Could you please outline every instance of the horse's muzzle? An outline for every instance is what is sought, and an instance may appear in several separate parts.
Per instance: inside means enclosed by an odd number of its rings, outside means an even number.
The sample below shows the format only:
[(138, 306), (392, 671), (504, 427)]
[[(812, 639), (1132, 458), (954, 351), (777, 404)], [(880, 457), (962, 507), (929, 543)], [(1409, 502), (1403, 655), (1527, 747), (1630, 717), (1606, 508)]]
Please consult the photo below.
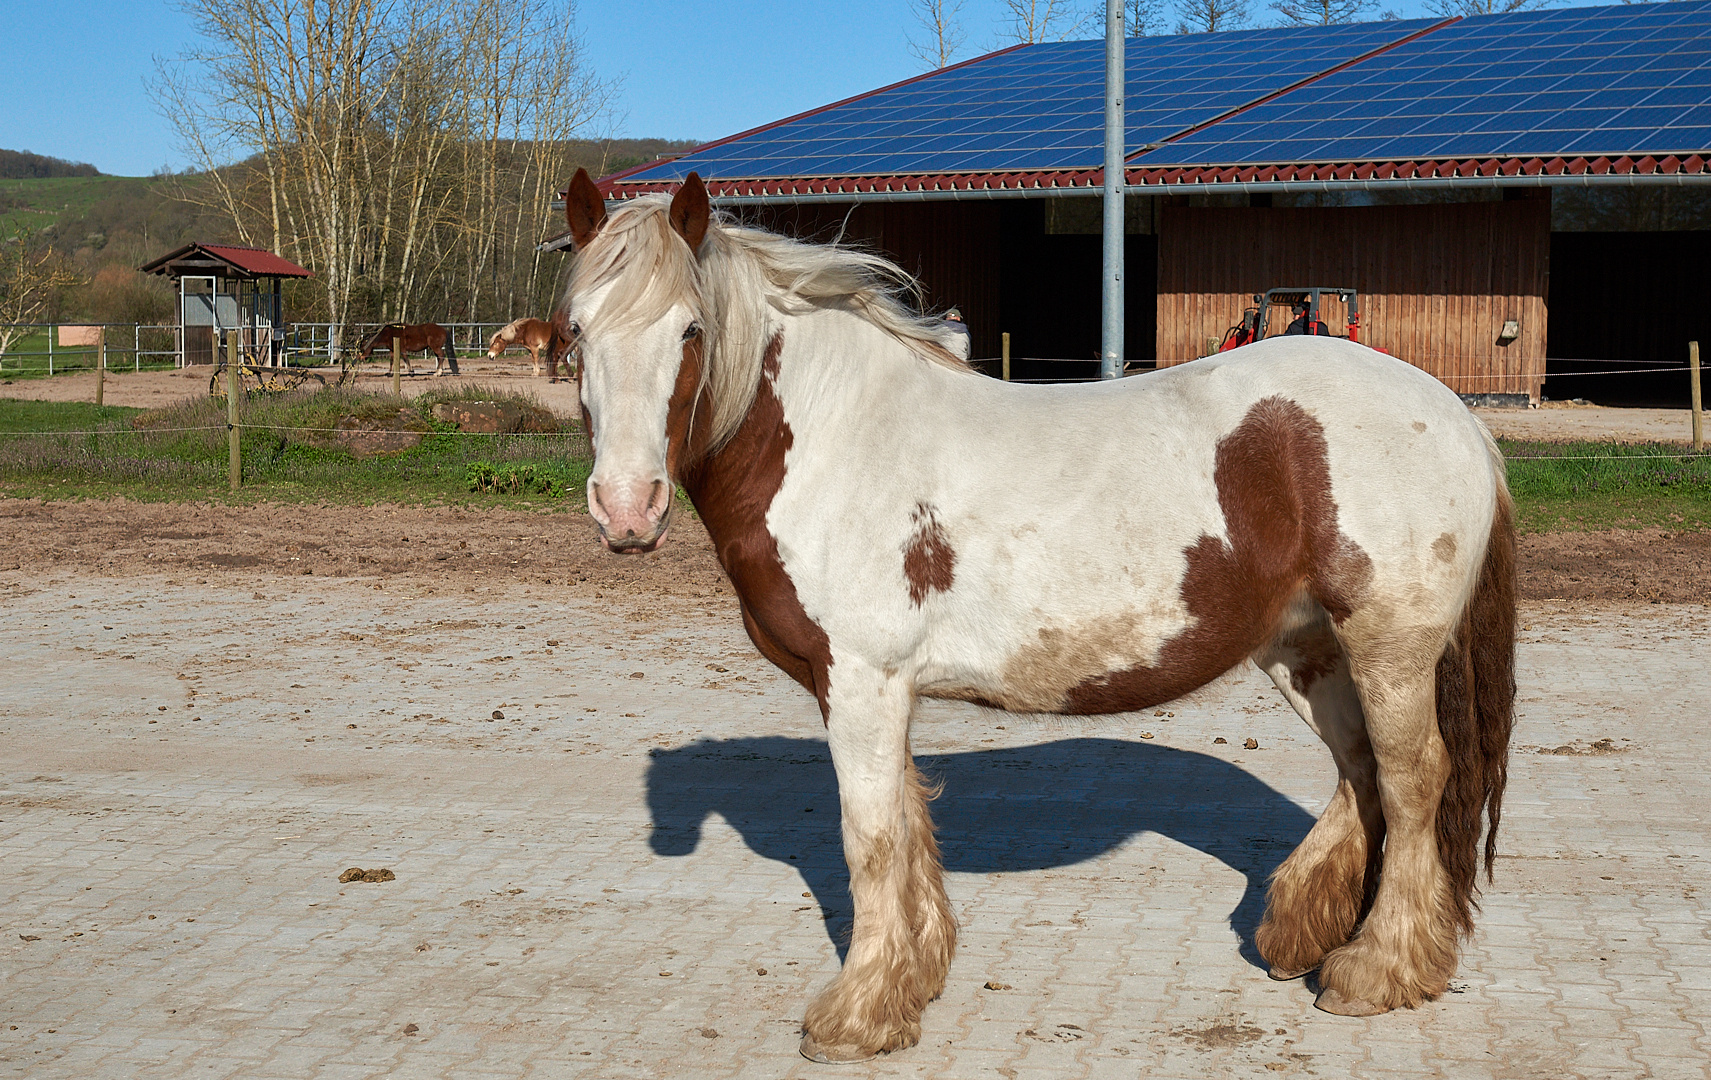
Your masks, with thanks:
[(612, 552), (623, 554), (638, 554), (653, 551), (663, 544), (669, 528), (672, 508), (672, 487), (667, 480), (591, 485), (590, 511), (599, 528), (601, 540)]
[(600, 531), (602, 541), (611, 552), (622, 554), (644, 554), (656, 550), (664, 544), (669, 530), (669, 512), (667, 518), (661, 522), (658, 528), (651, 537), (642, 537), (631, 533), (615, 538), (602, 527)]

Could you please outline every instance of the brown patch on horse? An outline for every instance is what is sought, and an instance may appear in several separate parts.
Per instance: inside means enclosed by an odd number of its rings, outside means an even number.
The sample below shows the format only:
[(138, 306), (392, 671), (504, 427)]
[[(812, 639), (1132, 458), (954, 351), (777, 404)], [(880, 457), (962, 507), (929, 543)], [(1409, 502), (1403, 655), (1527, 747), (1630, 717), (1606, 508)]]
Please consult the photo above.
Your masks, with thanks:
[(579, 167), (566, 192), (565, 205), (566, 220), (573, 235), (575, 245), (578, 250), (585, 249), (594, 239), (606, 219), (604, 198), (584, 167)]
[(829, 642), (823, 629), (807, 615), (779, 555), (775, 539), (766, 526), (766, 515), (784, 479), (786, 455), (794, 440), (773, 387), (778, 371), (783, 334), (777, 333), (768, 344), (763, 359), (763, 374), (753, 405), (733, 436), (716, 452), (686, 465), (681, 480), (712, 538), (719, 559), (739, 597), (745, 627), (760, 653), (816, 695), (826, 718), (828, 675), (832, 662)]
[(711, 407), (702, 378), (704, 362), (704, 337), (698, 335), (683, 342), (681, 361), (673, 391), (669, 401), (666, 426), (667, 440), (667, 472), (674, 478), (705, 455), (710, 431), (708, 423)]
[(934, 507), (925, 502), (918, 502), (912, 514), (913, 534), (903, 550), (903, 567), (912, 602), (919, 608), (931, 592), (948, 592), (954, 581), (955, 552), (948, 542)]
[(1240, 424), (1216, 445), (1214, 479), (1229, 540), (1205, 534), (1185, 552), (1187, 568), (1179, 594), (1195, 622), (1162, 646), (1157, 662), (1100, 675), (1066, 689), (1061, 710), (1072, 713), (1109, 713), (1145, 707), (1177, 698), (1235, 666), (1273, 636), (1285, 608), (1303, 588), (1340, 623), (1358, 606), (1372, 576), (1370, 558), (1339, 529), (1323, 427), (1296, 403), (1275, 395), (1253, 404)]
[(1335, 638), (1329, 635), (1315, 635), (1294, 641), (1295, 657), (1289, 665), (1291, 685), (1298, 694), (1306, 695), (1318, 681), (1336, 670), (1342, 658), (1342, 651)]
[(1439, 536), (1432, 544), (1433, 553), (1438, 560), (1448, 563), (1453, 561), (1457, 550), (1457, 542), (1454, 536), (1446, 531)]
[(1515, 683), (1514, 664), (1517, 579), (1512, 505), (1507, 490), (1501, 490), (1479, 578), (1452, 639), (1439, 660), (1436, 671), (1436, 709), (1439, 732), (1451, 765), (1436, 817), (1438, 851), (1447, 876), (1456, 928), (1462, 936), (1471, 934), (1477, 893), (1481, 832), (1485, 834), (1484, 857), (1487, 881), (1491, 880), (1514, 714)]

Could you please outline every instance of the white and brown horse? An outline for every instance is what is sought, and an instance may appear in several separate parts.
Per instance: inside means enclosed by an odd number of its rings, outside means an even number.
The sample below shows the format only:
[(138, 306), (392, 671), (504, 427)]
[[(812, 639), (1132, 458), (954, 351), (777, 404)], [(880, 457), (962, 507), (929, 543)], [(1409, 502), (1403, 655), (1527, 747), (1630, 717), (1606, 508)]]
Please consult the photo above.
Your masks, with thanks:
[(1321, 1009), (1358, 1016), (1418, 1005), (1445, 991), (1472, 922), (1481, 844), (1490, 875), (1513, 708), (1514, 539), (1502, 460), (1488, 434), (1451, 391), (1423, 372), (1362, 346), (1321, 338), (1285, 338), (1113, 384), (1026, 387), (977, 376), (955, 357), (942, 322), (916, 317), (894, 298), (895, 268), (869, 253), (799, 243), (714, 215), (694, 174), (673, 197), (640, 197), (607, 218), (598, 190), (579, 172), (566, 208), (579, 250), (560, 317), (583, 355), (582, 401), (597, 457), (587, 495), (604, 541), (615, 552), (651, 551), (666, 538), (675, 480), (691, 495), (740, 598), (745, 627), (761, 652), (818, 697), (838, 781), (855, 924), (844, 969), (807, 1009), (802, 1052), (818, 1061), (852, 1061), (915, 1043), (924, 1006), (943, 990), (956, 937), (923, 782), (911, 759), (908, 727), (917, 696), (951, 697), (1027, 712), (1110, 713), (1165, 703), (1252, 659), (1329, 747), (1340, 778), (1325, 814), (1273, 877), (1257, 944), (1278, 979), (1319, 971)]
[[(556, 327), (550, 322), (532, 318), (518, 318), (500, 329), (491, 337), (488, 353), (489, 359), (498, 359), (509, 347), (524, 347), (531, 356), (534, 377), (540, 377), (542, 353), (546, 353), (549, 382), (558, 383), (558, 365), (560, 358), (568, 352), (568, 342), (563, 341)], [(566, 378), (573, 378), (571, 360), (565, 355)]]

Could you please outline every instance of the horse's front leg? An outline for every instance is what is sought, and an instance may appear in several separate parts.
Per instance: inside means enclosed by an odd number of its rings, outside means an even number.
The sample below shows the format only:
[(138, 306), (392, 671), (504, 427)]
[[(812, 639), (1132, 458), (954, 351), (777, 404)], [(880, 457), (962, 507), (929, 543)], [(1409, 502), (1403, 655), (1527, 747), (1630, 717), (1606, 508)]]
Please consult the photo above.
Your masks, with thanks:
[(934, 795), (913, 765), (909, 749), (908, 727), (915, 696), (906, 681), (840, 657), (832, 669), (828, 697), (828, 739), (839, 784), (843, 838), (854, 907), (854, 926), (848, 956), (838, 978), (807, 1008), (801, 1052), (811, 1059), (824, 1062), (859, 1061), (918, 1042), (922, 1008), (942, 991), (955, 943), (955, 927), (943, 886), (941, 863), (926, 804)]

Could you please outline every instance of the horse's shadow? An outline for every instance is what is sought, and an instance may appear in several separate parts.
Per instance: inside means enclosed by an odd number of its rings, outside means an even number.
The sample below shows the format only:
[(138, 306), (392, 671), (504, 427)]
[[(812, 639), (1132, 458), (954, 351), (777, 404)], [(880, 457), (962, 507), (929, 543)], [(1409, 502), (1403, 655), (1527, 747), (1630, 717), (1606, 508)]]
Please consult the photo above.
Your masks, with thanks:
[[(943, 782), (943, 795), (932, 805), (946, 870), (967, 873), (1037, 870), (1077, 864), (1108, 852), (1140, 832), (1156, 832), (1213, 857), (1246, 876), (1244, 895), (1228, 918), (1247, 960), (1262, 967), (1253, 936), (1263, 912), (1265, 880), (1314, 823), (1311, 816), (1277, 791), (1232, 764), (1203, 754), (1111, 738), (1074, 738), (1034, 746), (919, 757), (922, 772)], [(653, 824), (650, 846), (658, 855), (689, 856), (698, 846), (702, 824), (710, 812), (722, 816), (758, 855), (795, 865), (825, 914), (828, 934), (843, 957), (852, 911), (839, 831), (836, 780), (826, 745), (822, 740), (761, 737), (698, 741), (673, 750), (653, 750), (646, 788)]]

